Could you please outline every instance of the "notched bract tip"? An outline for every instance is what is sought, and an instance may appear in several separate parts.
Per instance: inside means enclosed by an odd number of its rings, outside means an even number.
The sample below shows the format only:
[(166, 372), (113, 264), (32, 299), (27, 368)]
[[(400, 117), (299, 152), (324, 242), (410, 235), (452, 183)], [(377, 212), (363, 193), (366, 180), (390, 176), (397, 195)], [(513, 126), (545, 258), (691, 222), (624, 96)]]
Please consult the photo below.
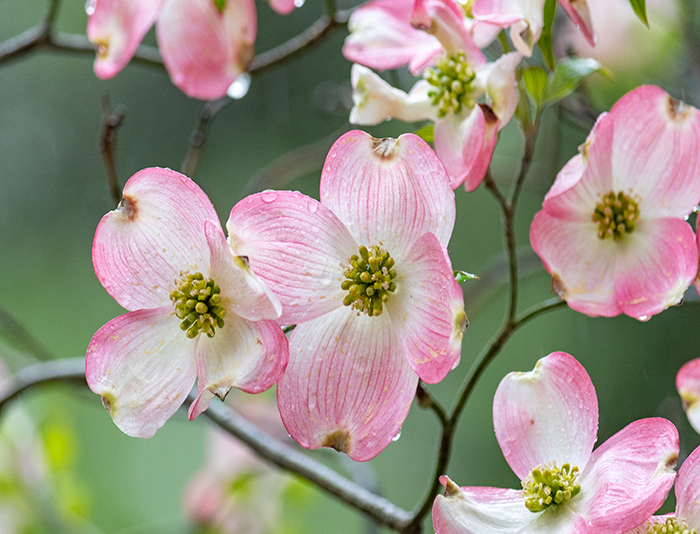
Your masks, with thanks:
[(381, 159), (390, 159), (398, 154), (398, 140), (393, 138), (371, 138), (374, 153)]
[(678, 122), (682, 122), (687, 119), (692, 115), (693, 109), (692, 107), (687, 105), (683, 102), (674, 98), (667, 94), (667, 109), (669, 116), (673, 121)]
[(341, 430), (337, 430), (327, 435), (322, 446), (332, 448), (339, 452), (347, 454), (349, 450), (350, 438), (347, 432)]
[(136, 199), (125, 194), (117, 207), (114, 211), (115, 215), (122, 220), (127, 221), (134, 221), (138, 212)]

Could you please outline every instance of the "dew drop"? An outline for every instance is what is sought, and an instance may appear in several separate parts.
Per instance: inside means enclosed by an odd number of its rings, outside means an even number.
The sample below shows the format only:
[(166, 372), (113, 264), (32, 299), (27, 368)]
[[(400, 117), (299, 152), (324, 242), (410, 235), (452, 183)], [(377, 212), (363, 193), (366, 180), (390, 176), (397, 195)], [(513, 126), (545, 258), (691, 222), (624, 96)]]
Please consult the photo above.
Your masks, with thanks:
[(270, 203), (275, 201), (278, 197), (277, 193), (271, 190), (269, 190), (261, 193), (261, 197), (264, 202), (266, 202)]
[(399, 440), (401, 436), (401, 429), (399, 429), (398, 433), (392, 438), (392, 442), (395, 442)]
[(305, 2), (305, 0), (294, 0), (294, 4), (296, 8), (299, 8), (303, 6)]
[(227, 95), (231, 98), (237, 100), (243, 98), (247, 94), (250, 87), (251, 81), (251, 77), (249, 73), (245, 72), (238, 76), (234, 82), (230, 85), (227, 91)]
[(96, 4), (96, 0), (87, 0), (85, 6), (85, 10), (88, 15), (92, 15), (95, 11)]
[(638, 317), (638, 320), (642, 321), (646, 321), (650, 318), (646, 315), (642, 315)]

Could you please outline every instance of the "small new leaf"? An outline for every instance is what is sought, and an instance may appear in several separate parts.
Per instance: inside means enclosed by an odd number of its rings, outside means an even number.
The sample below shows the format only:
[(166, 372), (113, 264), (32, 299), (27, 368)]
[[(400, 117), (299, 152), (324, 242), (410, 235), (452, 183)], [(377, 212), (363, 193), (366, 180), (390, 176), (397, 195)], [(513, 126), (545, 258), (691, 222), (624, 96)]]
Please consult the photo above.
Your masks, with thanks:
[(587, 77), (595, 72), (599, 72), (603, 74), (606, 72), (596, 60), (589, 58), (584, 59), (574, 58), (570, 58), (559, 63), (556, 67), (554, 75), (545, 91), (544, 98), (544, 104), (551, 104), (564, 98), (573, 92)]
[(544, 25), (538, 44), (543, 55), (545, 62), (551, 71), (555, 69), (555, 59), (553, 50), (552, 33), (552, 28), (555, 17), (556, 5), (557, 4), (556, 0), (546, 0), (544, 7)]
[(649, 27), (646, 11), (646, 0), (630, 0), (630, 4), (638, 18), (648, 27)]
[(453, 272), (453, 273), (455, 280), (459, 283), (461, 283), (467, 280), (474, 279), (479, 279), (479, 277), (478, 276), (471, 273), (466, 272), (458, 270), (457, 270)]
[(415, 134), (421, 138), (428, 143), (433, 143), (434, 139), (434, 125), (431, 123), (416, 131)]
[(533, 66), (526, 69), (523, 73), (523, 80), (528, 93), (535, 101), (539, 107), (541, 103), (547, 86), (548, 80), (547, 75), (543, 69), (537, 66)]
[(213, 0), (215, 6), (219, 12), (223, 12), (226, 6), (226, 1), (228, 0)]

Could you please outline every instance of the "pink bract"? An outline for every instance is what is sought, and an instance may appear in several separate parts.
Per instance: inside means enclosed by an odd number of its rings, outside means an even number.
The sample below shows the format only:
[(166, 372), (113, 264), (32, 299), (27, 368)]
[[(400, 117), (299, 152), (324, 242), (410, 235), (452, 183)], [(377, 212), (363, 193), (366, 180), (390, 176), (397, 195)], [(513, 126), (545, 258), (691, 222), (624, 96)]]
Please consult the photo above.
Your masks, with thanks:
[(254, 0), (226, 0), (221, 12), (213, 0), (91, 0), (88, 9), (89, 16), (87, 30), (88, 38), (99, 47), (94, 69), (97, 76), (104, 79), (113, 77), (129, 62), (146, 33), (155, 21), (159, 46), (164, 63), (174, 84), (189, 96), (201, 99), (221, 98), (240, 74), (246, 71), (253, 58), (257, 24)]
[(695, 235), (685, 219), (700, 201), (700, 117), (696, 109), (674, 99), (657, 86), (643, 86), (622, 97), (608, 113), (600, 116), (580, 154), (568, 162), (545, 197), (542, 211), (536, 214), (530, 230), (531, 245), (553, 277), (552, 287), (573, 309), (592, 316), (613, 316), (623, 313), (641, 320), (646, 320), (670, 306), (680, 303), (687, 288), (694, 280), (698, 267), (698, 255)]
[(694, 359), (682, 366), (676, 377), (676, 388), (683, 402), (683, 407), (692, 426), (700, 434), (700, 359)]
[[(680, 467), (675, 485), (676, 508), (674, 513), (660, 516), (652, 516), (643, 523), (625, 533), (626, 534), (647, 534), (651, 526), (666, 523), (670, 520), (676, 522), (680, 528), (678, 532), (688, 532), (700, 530), (700, 477), (700, 446), (689, 455)], [(660, 529), (653, 532), (662, 532)]]
[(526, 490), (473, 487), (458, 488), (446, 475), (440, 479), (446, 488), (445, 496), (437, 496), (433, 508), (433, 523), (437, 534), (534, 534), (544, 532), (587, 534), (619, 534), (645, 520), (662, 505), (675, 479), (675, 467), (678, 456), (678, 434), (672, 423), (659, 417), (634, 421), (593, 451), (598, 425), (598, 405), (594, 387), (584, 368), (571, 355), (557, 351), (538, 361), (533, 371), (526, 373), (510, 373), (500, 383), (494, 399), (494, 425), (498, 442), (508, 463), (526, 487), (534, 470), (570, 465), (578, 468), (579, 473), (574, 482), (580, 484), (580, 492), (560, 504), (532, 512), (525, 504)]
[[(306, 448), (332, 447), (357, 460), (368, 460), (380, 452), (400, 430), (414, 396), (419, 377), (429, 383), (439, 382), (459, 361), (462, 337), (466, 323), (461, 289), (454, 279), (446, 248), (454, 225), (455, 211), (454, 196), (443, 166), (427, 144), (411, 133), (395, 139), (374, 139), (362, 131), (353, 131), (342, 136), (330, 150), (321, 176), (320, 202), (296, 192), (268, 191), (245, 198), (233, 208), (227, 226), (233, 252), (249, 257), (251, 266), (279, 298), (283, 308), (280, 324), (298, 323), (290, 338), (290, 363), (277, 388), (278, 403), (285, 426), (294, 439)], [(370, 316), (365, 309), (343, 304), (350, 290), (341, 287), (354, 254), (359, 260), (361, 247), (378, 247), (378, 254), (389, 253), (395, 264), (378, 271), (393, 276), (394, 292), (388, 281), (372, 283), (374, 291), (386, 290), (381, 313)]]
[[(510, 28), (511, 39), (516, 49), (524, 56), (530, 57), (534, 46), (540, 38), (544, 24), (544, 8), (545, 0), (476, 0), (473, 9), (473, 13), (476, 20), (499, 26), (503, 28)], [(592, 47), (596, 44), (597, 37), (593, 28), (587, 0), (557, 0), (573, 22), (585, 36)]]
[[(288, 361), (288, 348), (286, 338), (274, 320), (279, 317), (280, 304), (261, 281), (252, 273), (245, 260), (232, 256), (214, 209), (204, 192), (185, 176), (167, 169), (152, 168), (139, 171), (126, 183), (120, 206), (102, 218), (96, 231), (93, 247), (93, 263), (97, 277), (105, 288), (129, 313), (111, 320), (95, 334), (86, 353), (86, 374), (89, 387), (103, 397), (103, 403), (119, 428), (131, 436), (151, 437), (184, 402), (198, 374), (199, 395), (190, 408), (190, 420), (204, 411), (215, 394), (223, 399), (233, 386), (253, 394), (268, 389), (281, 376)], [(202, 278), (220, 289), (218, 300), (198, 296), (197, 290), (181, 298), (203, 303), (204, 309), (192, 310), (188, 325), (201, 325), (213, 314), (223, 317), (223, 325), (214, 325), (213, 337), (206, 335), (204, 329), (191, 338), (181, 327), (184, 321), (176, 316), (173, 295), (182, 290), (183, 277), (201, 272)]]

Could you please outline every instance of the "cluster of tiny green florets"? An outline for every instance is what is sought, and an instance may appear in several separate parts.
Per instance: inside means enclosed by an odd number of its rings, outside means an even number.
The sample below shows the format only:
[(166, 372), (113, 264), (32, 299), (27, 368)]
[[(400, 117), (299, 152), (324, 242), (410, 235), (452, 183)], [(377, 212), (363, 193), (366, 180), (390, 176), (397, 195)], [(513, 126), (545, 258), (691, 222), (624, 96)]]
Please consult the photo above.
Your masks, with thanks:
[(532, 471), (526, 480), (522, 482), (525, 505), (532, 512), (539, 512), (551, 507), (566, 503), (573, 497), (580, 493), (581, 487), (576, 481), (579, 473), (578, 467), (565, 463), (561, 468), (557, 468), (555, 463), (551, 466), (539, 466)]
[(697, 529), (690, 529), (684, 519), (679, 520), (675, 517), (669, 517), (664, 522), (655, 524), (647, 523), (647, 534), (697, 534)]
[(170, 293), (170, 297), (175, 307), (175, 315), (182, 320), (180, 326), (189, 338), (194, 338), (203, 331), (209, 337), (214, 337), (216, 327), (223, 328), (226, 310), (220, 306), (221, 298), (219, 286), (211, 279), (205, 279), (201, 272), (184, 275), (180, 283), (176, 279), (177, 289)]
[(602, 239), (610, 238), (619, 239), (623, 237), (625, 233), (632, 233), (635, 227), (635, 223), (639, 217), (639, 208), (637, 200), (621, 191), (616, 193), (612, 191), (602, 197), (601, 202), (597, 203), (595, 210), (592, 217), (593, 222), (598, 223), (598, 237)]
[(394, 260), (389, 253), (376, 246), (369, 249), (362, 245), (359, 249), (359, 255), (353, 255), (349, 260), (350, 266), (346, 268), (344, 274), (346, 278), (341, 284), (341, 288), (349, 292), (342, 302), (346, 306), (351, 306), (361, 312), (366, 313), (370, 316), (380, 315), (383, 310), (383, 304), (388, 297), (388, 293), (395, 291), (396, 287), (394, 280), (397, 272), (393, 269)]
[(451, 110), (456, 114), (461, 112), (463, 106), (469, 108), (474, 107), (475, 101), (472, 95), (475, 76), (474, 71), (467, 61), (465, 54), (461, 53), (441, 59), (434, 68), (428, 69), (424, 72), (424, 78), (436, 89), (431, 89), (427, 95), (432, 98), (432, 104), (438, 108), (438, 117), (445, 117)]

